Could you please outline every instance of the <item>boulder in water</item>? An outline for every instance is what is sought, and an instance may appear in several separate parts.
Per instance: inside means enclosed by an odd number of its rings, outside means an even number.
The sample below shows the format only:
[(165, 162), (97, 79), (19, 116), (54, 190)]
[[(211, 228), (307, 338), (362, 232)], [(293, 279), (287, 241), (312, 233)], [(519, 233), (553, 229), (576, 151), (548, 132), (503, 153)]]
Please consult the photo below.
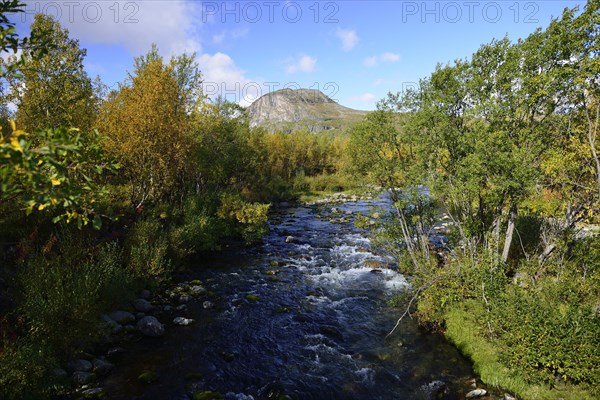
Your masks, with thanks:
[(119, 324), (124, 325), (131, 323), (135, 321), (135, 317), (132, 313), (125, 311), (115, 311), (111, 313), (110, 312), (109, 316), (111, 319)]
[(82, 391), (81, 394), (82, 394), (84, 399), (102, 399), (106, 398), (106, 392), (101, 388), (92, 388)]
[(291, 244), (295, 244), (299, 243), (299, 241), (296, 237), (292, 236), (287, 236), (285, 240), (286, 243)]
[(89, 372), (92, 370), (93, 366), (91, 362), (87, 360), (83, 359), (77, 359), (79, 360), (74, 360), (70, 362), (69, 362), (68, 366), (72, 371), (76, 371)]
[(192, 400), (223, 400), (223, 396), (219, 393), (214, 392), (210, 391), (200, 391), (202, 392), (197, 392), (192, 395)]
[(135, 309), (140, 312), (145, 313), (146, 313), (150, 312), (153, 308), (152, 304), (147, 300), (142, 298), (137, 298), (139, 299), (134, 300), (133, 304)]
[(88, 384), (92, 382), (96, 379), (96, 375), (94, 373), (81, 371), (75, 371), (72, 376), (72, 378), (73, 382), (77, 385), (83, 385)]
[(138, 380), (144, 383), (149, 384), (158, 380), (158, 375), (156, 372), (147, 370), (145, 371), (144, 371), (138, 376)]
[(487, 394), (487, 391), (483, 389), (476, 389), (467, 393), (465, 397), (468, 399), (481, 397)]
[(173, 324), (181, 326), (187, 326), (193, 323), (194, 321), (195, 320), (183, 317), (177, 317), (173, 319)]
[(97, 375), (102, 376), (106, 375), (112, 370), (113, 366), (113, 364), (104, 360), (100, 359), (95, 359), (93, 362), (93, 370)]
[(140, 319), (136, 325), (137, 330), (146, 336), (153, 337), (159, 337), (164, 335), (165, 331), (164, 326), (160, 323), (156, 317), (150, 316), (146, 316)]

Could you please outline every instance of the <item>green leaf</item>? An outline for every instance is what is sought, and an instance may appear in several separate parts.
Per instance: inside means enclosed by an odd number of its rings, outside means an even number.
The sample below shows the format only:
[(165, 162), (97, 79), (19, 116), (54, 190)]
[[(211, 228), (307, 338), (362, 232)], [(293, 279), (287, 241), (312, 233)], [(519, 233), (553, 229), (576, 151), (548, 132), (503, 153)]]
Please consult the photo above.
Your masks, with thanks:
[(96, 214), (92, 222), (94, 229), (99, 230), (101, 229), (102, 225), (102, 221), (100, 216)]

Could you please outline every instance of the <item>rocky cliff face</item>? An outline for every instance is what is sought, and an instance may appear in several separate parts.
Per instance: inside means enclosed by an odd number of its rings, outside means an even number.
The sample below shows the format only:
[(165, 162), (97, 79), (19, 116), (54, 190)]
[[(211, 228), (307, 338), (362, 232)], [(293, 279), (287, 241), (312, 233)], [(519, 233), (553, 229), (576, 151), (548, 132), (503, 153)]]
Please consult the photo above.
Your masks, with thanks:
[(357, 120), (363, 116), (366, 112), (355, 110), (341, 106), (320, 91), (312, 89), (282, 89), (265, 95), (253, 102), (247, 109), (251, 126), (262, 126), (271, 131), (279, 130), (290, 131), (305, 129), (312, 132), (339, 128)]

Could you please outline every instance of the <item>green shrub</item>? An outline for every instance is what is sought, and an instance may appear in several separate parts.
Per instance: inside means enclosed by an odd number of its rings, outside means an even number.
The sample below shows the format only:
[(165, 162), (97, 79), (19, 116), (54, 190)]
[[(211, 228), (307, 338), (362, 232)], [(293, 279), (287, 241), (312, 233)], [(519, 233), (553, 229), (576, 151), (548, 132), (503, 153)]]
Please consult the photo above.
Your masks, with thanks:
[(0, 398), (7, 400), (43, 399), (49, 396), (56, 379), (52, 372), (58, 365), (53, 352), (41, 340), (34, 343), (29, 340), (21, 340), (15, 343), (5, 344), (0, 353)]
[(126, 242), (126, 247), (128, 254), (127, 267), (130, 274), (139, 280), (157, 279), (161, 280), (167, 278), (172, 271), (172, 265), (170, 260), (167, 255), (169, 246), (166, 230), (159, 221), (148, 219), (143, 219), (136, 222), (128, 236)]
[(357, 182), (346, 175), (340, 174), (320, 174), (306, 177), (306, 183), (310, 191), (317, 191), (340, 192), (357, 186)]
[(85, 247), (81, 248), (75, 243), (62, 238), (64, 253), (50, 259), (42, 255), (33, 258), (21, 272), (19, 278), (22, 294), (21, 304), (18, 311), (26, 323), (29, 337), (36, 341), (45, 341), (56, 353), (67, 355), (76, 347), (83, 346), (99, 338), (98, 316), (112, 305), (117, 299), (122, 300), (128, 284), (128, 278), (121, 266), (121, 253), (117, 243), (110, 243), (101, 247), (96, 257), (87, 256), (84, 252)]
[(223, 221), (216, 216), (212, 205), (215, 200), (211, 198), (204, 198), (195, 196), (191, 196), (186, 199), (180, 219), (169, 232), (169, 240), (174, 256), (180, 260), (188, 256), (201, 251), (210, 250), (214, 250), (218, 248), (218, 242), (222, 237), (226, 227)]
[(292, 187), (295, 192), (303, 192), (308, 190), (309, 188), (309, 184), (307, 180), (307, 178), (303, 169), (300, 169), (296, 174), (293, 181)]
[(221, 199), (221, 205), (218, 212), (218, 216), (230, 224), (232, 224), (232, 232), (237, 233), (247, 242), (253, 242), (261, 239), (268, 231), (267, 221), (268, 217), (269, 204), (251, 203), (244, 201), (240, 196), (233, 194), (224, 194)]
[(535, 382), (554, 383), (557, 379), (563, 382), (581, 383), (599, 389), (600, 385), (600, 315), (595, 308), (594, 302), (586, 293), (589, 282), (571, 277), (560, 279), (546, 277), (537, 281), (535, 288), (529, 289), (511, 285), (495, 305), (493, 312), (499, 328), (499, 338), (503, 345), (502, 355), (504, 362), (520, 372), (530, 380)]

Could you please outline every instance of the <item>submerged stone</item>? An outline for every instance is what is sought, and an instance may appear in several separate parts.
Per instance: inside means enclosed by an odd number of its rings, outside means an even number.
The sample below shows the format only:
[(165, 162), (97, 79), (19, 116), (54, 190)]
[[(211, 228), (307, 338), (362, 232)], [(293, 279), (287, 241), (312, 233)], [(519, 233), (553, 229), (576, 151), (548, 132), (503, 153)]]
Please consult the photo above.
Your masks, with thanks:
[(201, 391), (203, 392), (198, 392), (193, 394), (192, 397), (193, 400), (223, 400), (223, 396), (219, 393), (210, 391)]
[(185, 375), (185, 380), (190, 381), (198, 380), (202, 379), (203, 375), (200, 373), (196, 372), (192, 372)]
[(145, 371), (144, 371), (138, 376), (138, 380), (144, 383), (149, 384), (154, 382), (158, 380), (158, 375), (156, 372), (147, 370)]
[(248, 300), (253, 302), (257, 302), (259, 300), (259, 296), (252, 294), (248, 294), (244, 297)]
[(95, 359), (93, 362), (93, 372), (100, 376), (103, 376), (109, 374), (113, 367), (113, 364), (104, 360), (99, 359)]
[(85, 399), (105, 399), (107, 396), (105, 391), (101, 388), (91, 388), (83, 391), (81, 393)]

